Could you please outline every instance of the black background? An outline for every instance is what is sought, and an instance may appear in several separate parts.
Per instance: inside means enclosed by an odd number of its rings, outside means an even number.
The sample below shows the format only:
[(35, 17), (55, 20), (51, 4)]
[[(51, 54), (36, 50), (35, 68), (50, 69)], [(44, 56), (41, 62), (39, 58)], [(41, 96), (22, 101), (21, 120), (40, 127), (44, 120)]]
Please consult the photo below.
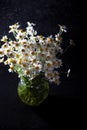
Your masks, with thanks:
[[(82, 82), (87, 78), (83, 76), (83, 74), (85, 69), (82, 70), (84, 63), (81, 57), (81, 50), (82, 48), (80, 46), (84, 40), (82, 37), (82, 29), (83, 31), (80, 7), (80, 3), (81, 4), (79, 0), (75, 1), (71, 0), (36, 0), (16, 0), (18, 1), (12, 0), (0, 0), (0, 38), (4, 35), (8, 35), (8, 27), (16, 22), (20, 23), (22, 28), (25, 28), (27, 25), (27, 21), (31, 22), (36, 23), (35, 29), (39, 32), (37, 33), (45, 36), (49, 36), (51, 34), (53, 35), (57, 33), (59, 29), (58, 24), (65, 25), (67, 26), (67, 33), (63, 34), (65, 47), (68, 45), (69, 39), (73, 39), (76, 45), (75, 47), (72, 47), (61, 57), (63, 61), (63, 66), (61, 70), (63, 71), (67, 71), (67, 69), (71, 69), (70, 77), (68, 79), (65, 74), (61, 74), (61, 84), (58, 86), (52, 84), (50, 90), (48, 98), (39, 106), (37, 107), (31, 107), (26, 105), (21, 102), (17, 94), (17, 87), (19, 80), (16, 74), (14, 73), (15, 74), (8, 73), (7, 68), (9, 67), (2, 65), (4, 64), (0, 64), (0, 129), (4, 129), (7, 130), (11, 129), (13, 130), (17, 129), (21, 130), (34, 129), (46, 130), (47, 129), (52, 130), (60, 128), (58, 127), (63, 127), (68, 128), (70, 123), (71, 127), (72, 127), (78, 124), (76, 120), (79, 120), (79, 115), (80, 103), (86, 101), (87, 97), (85, 92), (81, 98), (80, 91), (80, 87), (82, 86)], [(70, 120), (74, 118), (73, 122)]]

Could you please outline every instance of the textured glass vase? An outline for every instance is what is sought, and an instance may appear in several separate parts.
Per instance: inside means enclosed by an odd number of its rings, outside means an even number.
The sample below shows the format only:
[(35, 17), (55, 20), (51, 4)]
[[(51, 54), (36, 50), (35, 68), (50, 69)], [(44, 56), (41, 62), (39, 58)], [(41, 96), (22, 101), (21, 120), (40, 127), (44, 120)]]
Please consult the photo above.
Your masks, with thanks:
[(49, 84), (47, 80), (43, 77), (40, 75), (36, 76), (33, 80), (30, 81), (28, 77), (24, 77), (20, 78), (20, 81), (18, 85), (18, 94), (20, 98), (22, 101), (23, 102), (31, 106), (37, 106), (43, 102), (47, 97), (49, 92)]

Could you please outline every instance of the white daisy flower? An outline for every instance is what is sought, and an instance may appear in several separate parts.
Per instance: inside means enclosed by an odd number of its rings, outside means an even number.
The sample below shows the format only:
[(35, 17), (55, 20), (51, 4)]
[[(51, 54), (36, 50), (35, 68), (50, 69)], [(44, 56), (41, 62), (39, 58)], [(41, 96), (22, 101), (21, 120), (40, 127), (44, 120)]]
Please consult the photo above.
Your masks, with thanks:
[(8, 38), (6, 35), (2, 37), (1, 41), (3, 42), (7, 42)]
[(9, 26), (10, 30), (9, 29), (9, 33), (13, 32), (13, 34), (16, 30), (17, 32), (17, 30), (20, 26), (18, 22), (13, 25)]

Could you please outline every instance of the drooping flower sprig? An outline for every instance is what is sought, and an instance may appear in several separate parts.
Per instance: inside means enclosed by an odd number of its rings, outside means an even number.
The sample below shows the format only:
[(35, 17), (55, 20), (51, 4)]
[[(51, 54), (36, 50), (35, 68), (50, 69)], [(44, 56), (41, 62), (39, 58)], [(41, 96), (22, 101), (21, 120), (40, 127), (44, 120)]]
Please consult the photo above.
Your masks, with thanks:
[[(27, 26), (25, 31), (21, 29), (19, 23), (17, 23), (8, 27), (10, 28), (9, 33), (13, 33), (14, 39), (8, 38), (6, 35), (2, 37), (1, 41), (3, 42), (0, 49), (0, 60), (1, 64), (3, 61), (5, 65), (9, 65), (9, 67), (8, 71), (11, 72), (17, 72), (19, 77), (26, 76), (31, 80), (33, 79), (42, 72), (47, 79), (48, 80), (57, 84), (58, 86), (59, 82), (59, 73), (56, 69), (60, 68), (60, 67), (62, 64), (62, 60), (55, 56), (59, 53), (61, 54), (63, 51), (62, 47), (61, 46), (62, 38), (61, 34), (64, 32), (66, 32), (66, 27), (64, 26), (59, 25), (60, 28), (59, 33), (56, 34), (54, 38), (52, 35), (51, 35), (47, 37), (41, 36), (43, 35), (38, 35), (36, 30), (35, 32), (34, 28), (35, 24), (33, 23), (27, 22)], [(4, 57), (6, 56), (7, 58)]]

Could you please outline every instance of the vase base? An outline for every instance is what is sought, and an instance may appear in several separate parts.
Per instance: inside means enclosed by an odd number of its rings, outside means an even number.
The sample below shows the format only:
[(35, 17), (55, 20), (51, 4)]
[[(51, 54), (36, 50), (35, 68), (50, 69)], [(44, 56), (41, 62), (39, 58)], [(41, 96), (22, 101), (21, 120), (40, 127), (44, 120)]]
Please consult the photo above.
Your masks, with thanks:
[(23, 103), (27, 103), (25, 104), (32, 106), (37, 106), (41, 104), (47, 97), (49, 92), (49, 83), (48, 82), (43, 80), (43, 81), (44, 82), (39, 84), (40, 87), (36, 86), (38, 87), (33, 86), (32, 89), (29, 85), (23, 84), (23, 81), (22, 83), (20, 82), (18, 86), (18, 94)]

